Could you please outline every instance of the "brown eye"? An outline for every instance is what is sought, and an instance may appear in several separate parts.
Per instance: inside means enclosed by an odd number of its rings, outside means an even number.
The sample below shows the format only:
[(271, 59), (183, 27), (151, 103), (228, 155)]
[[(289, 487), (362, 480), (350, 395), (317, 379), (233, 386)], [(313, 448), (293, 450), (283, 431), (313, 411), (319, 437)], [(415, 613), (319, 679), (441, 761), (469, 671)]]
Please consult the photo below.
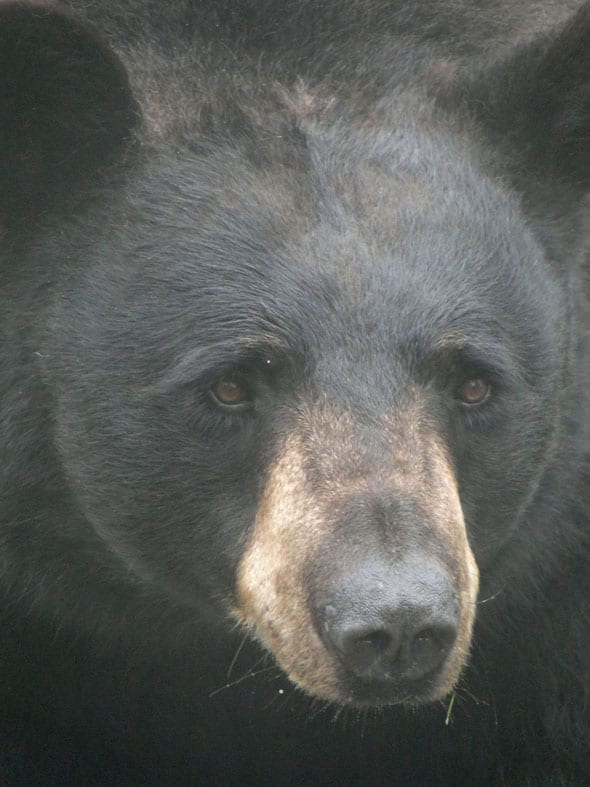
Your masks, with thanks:
[(240, 381), (232, 378), (223, 378), (216, 383), (209, 391), (215, 403), (225, 408), (245, 409), (252, 403), (250, 391), (246, 385)]
[(490, 384), (483, 378), (473, 378), (465, 381), (457, 391), (457, 395), (461, 402), (468, 405), (480, 405), (488, 399), (490, 392)]

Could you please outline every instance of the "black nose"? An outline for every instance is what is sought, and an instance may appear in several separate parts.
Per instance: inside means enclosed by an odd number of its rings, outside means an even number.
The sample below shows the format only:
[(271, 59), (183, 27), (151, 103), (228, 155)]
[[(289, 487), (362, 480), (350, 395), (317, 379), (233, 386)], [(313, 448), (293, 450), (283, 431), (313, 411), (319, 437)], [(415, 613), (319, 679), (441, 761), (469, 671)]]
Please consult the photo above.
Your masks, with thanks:
[(378, 682), (386, 681), (396, 685), (413, 684), (436, 674), (444, 663), (456, 639), (458, 623), (458, 605), (452, 584), (443, 567), (429, 560), (399, 567), (395, 571), (372, 565), (357, 567), (353, 574), (347, 576), (330, 596), (330, 600), (317, 607), (317, 623), (326, 646), (335, 653), (347, 672), (363, 681)]

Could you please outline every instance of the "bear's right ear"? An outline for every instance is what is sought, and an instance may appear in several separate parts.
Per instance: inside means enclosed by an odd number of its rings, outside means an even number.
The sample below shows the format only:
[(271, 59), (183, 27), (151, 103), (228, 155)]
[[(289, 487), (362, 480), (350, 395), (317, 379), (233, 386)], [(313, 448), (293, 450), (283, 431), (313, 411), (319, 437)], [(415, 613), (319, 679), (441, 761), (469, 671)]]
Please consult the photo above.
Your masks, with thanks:
[(24, 220), (51, 209), (69, 193), (81, 187), (121, 154), (131, 138), (139, 119), (139, 111), (132, 95), (125, 69), (113, 51), (91, 28), (65, 11), (42, 3), (16, 2), (0, 2), (0, 223)]
[(563, 28), (543, 36), (522, 47), (490, 73), (486, 72), (474, 81), (467, 91), (467, 101), (472, 113), (482, 121), (487, 134), (491, 136), (495, 146), (503, 150), (511, 164), (511, 175), (516, 186), (534, 200), (559, 200), (565, 208), (590, 190), (590, 4), (588, 0)]

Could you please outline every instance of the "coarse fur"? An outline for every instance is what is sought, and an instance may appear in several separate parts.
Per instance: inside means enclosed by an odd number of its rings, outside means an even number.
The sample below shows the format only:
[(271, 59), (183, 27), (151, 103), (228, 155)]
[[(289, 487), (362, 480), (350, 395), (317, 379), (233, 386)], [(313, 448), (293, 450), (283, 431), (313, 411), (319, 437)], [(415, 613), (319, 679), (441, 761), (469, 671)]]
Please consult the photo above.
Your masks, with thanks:
[[(0, 443), (0, 784), (150, 784), (587, 785), (590, 781), (590, 302), (587, 216), (590, 185), (590, 4), (578, 2), (409, 2), (405, 0), (202, 0), (170, 2), (75, 0), (66, 4), (0, 2)], [(339, 637), (361, 620), (364, 627), (351, 657)], [(383, 631), (400, 646), (382, 669)], [(487, 395), (473, 405), (463, 392), (484, 382)], [(229, 382), (229, 404), (218, 395)]]

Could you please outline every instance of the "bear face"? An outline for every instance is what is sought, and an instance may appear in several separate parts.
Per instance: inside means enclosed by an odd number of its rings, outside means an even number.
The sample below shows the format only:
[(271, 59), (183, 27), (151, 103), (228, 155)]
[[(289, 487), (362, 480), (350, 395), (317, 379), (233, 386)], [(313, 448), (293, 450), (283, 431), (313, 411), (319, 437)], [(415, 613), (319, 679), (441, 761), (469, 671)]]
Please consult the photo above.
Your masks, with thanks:
[[(440, 576), (429, 594), (449, 597), (440, 625), (454, 644), (441, 667), (440, 687), (428, 679), (427, 698), (450, 691), (467, 654), (478, 586), (476, 564), (486, 566), (509, 538), (545, 470), (560, 416), (555, 392), (563, 378), (568, 336), (555, 327), (566, 320), (568, 304), (539, 244), (526, 228), (518, 204), (480, 174), (458, 199), (462, 162), (453, 167), (450, 147), (443, 150), (447, 179), (435, 187), (412, 176), (418, 210), (394, 206), (404, 186), (405, 150), (382, 148), (376, 161), (373, 140), (365, 134), (372, 161), (355, 136), (319, 183), (318, 169), (298, 170), (289, 177), (308, 181), (309, 207), (293, 232), (288, 223), (297, 194), (289, 179), (270, 186), (245, 158), (216, 169), (214, 184), (206, 192), (206, 164), (182, 162), (187, 192), (173, 203), (164, 186), (181, 190), (179, 172), (155, 172), (165, 211), (148, 203), (154, 185), (142, 175), (103, 225), (109, 232), (89, 237), (80, 260), (67, 255), (75, 272), (55, 294), (50, 323), (61, 327), (40, 345), (41, 355), (50, 359), (57, 400), (55, 440), (78, 505), (95, 530), (142, 577), (189, 602), (214, 588), (233, 612), (264, 639), (300, 684), (334, 699), (350, 699), (350, 689), (339, 689), (340, 646), (322, 643), (325, 608), (365, 574), (374, 576), (365, 594), (379, 598), (378, 586), (391, 588), (382, 605), (411, 604), (412, 586), (428, 586), (428, 576)], [(200, 200), (212, 206), (204, 229), (178, 210), (178, 202), (189, 207)], [(334, 556), (351, 561), (350, 576), (333, 577)], [(436, 628), (437, 615), (431, 609), (417, 615), (422, 629)], [(381, 689), (369, 694), (397, 699), (406, 689)], [(63, 358), (81, 358), (75, 370), (54, 357), (56, 343)], [(313, 666), (291, 667), (303, 651)], [(148, 228), (173, 223), (155, 239)], [(498, 289), (512, 282), (498, 308)], [(368, 615), (379, 632), (378, 609)], [(192, 182), (201, 185), (197, 200), (190, 190)], [(371, 215), (369, 230), (357, 216)], [(306, 145), (323, 144), (310, 133)], [(419, 162), (430, 173), (436, 162)]]
[(341, 705), (363, 707), (434, 702), (454, 691), (469, 661), (481, 601), (501, 593), (513, 605), (563, 578), (563, 566), (580, 547), (579, 526), (553, 523), (553, 500), (561, 480), (582, 497), (589, 427), (576, 414), (588, 406), (587, 295), (582, 289), (585, 241), (580, 218), (588, 183), (588, 5), (568, 25), (472, 78), (437, 81), (431, 61), (420, 62), (416, 78), (405, 60), (396, 82), (387, 75), (366, 91), (337, 81), (347, 69), (314, 59), (278, 68), (236, 46), (238, 67), (212, 46), (204, 54), (175, 58), (167, 44), (118, 44), (121, 57), (90, 26), (54, 7), (9, 3), (0, 8), (0, 32), (10, 109), (0, 129), (9, 161), (10, 197), (0, 196), (3, 230), (3, 375), (2, 521), (6, 586), (20, 587), (31, 575), (30, 594), (46, 619), (57, 619), (108, 643), (118, 638), (140, 595), (147, 620), (157, 618), (142, 593), (161, 610), (180, 606), (204, 628), (221, 617), (228, 631), (237, 623), (270, 652), (290, 679), (308, 694)]
[[(38, 347), (56, 388), (54, 438), (77, 506), (102, 540), (140, 577), (192, 605), (212, 594), (272, 650), (289, 675), (310, 692), (337, 701), (364, 703), (437, 699), (451, 690), (468, 655), (478, 587), (478, 568), (489, 564), (518, 527), (552, 455), (561, 409), (557, 396), (570, 338), (559, 326), (567, 321), (568, 301), (540, 243), (527, 228), (518, 199), (493, 183), (466, 148), (446, 141), (444, 123), (424, 135), (422, 156), (415, 161), (416, 130), (405, 144), (385, 144), (383, 129), (324, 136), (321, 113), (308, 132), (303, 123), (280, 153), (299, 164), (280, 179), (276, 162), (252, 160), (246, 151), (215, 161), (196, 155), (183, 157), (182, 172), (166, 158), (131, 178), (119, 200), (85, 241), (76, 234), (67, 249), (67, 289), (54, 289), (47, 332)], [(431, 113), (424, 111), (423, 127), (433, 129)], [(413, 190), (411, 206), (397, 195)], [(349, 568), (334, 575), (334, 561)], [(339, 153), (320, 167), (335, 146)], [(423, 173), (440, 173), (433, 184)], [(293, 222), (298, 202), (306, 205)]]

